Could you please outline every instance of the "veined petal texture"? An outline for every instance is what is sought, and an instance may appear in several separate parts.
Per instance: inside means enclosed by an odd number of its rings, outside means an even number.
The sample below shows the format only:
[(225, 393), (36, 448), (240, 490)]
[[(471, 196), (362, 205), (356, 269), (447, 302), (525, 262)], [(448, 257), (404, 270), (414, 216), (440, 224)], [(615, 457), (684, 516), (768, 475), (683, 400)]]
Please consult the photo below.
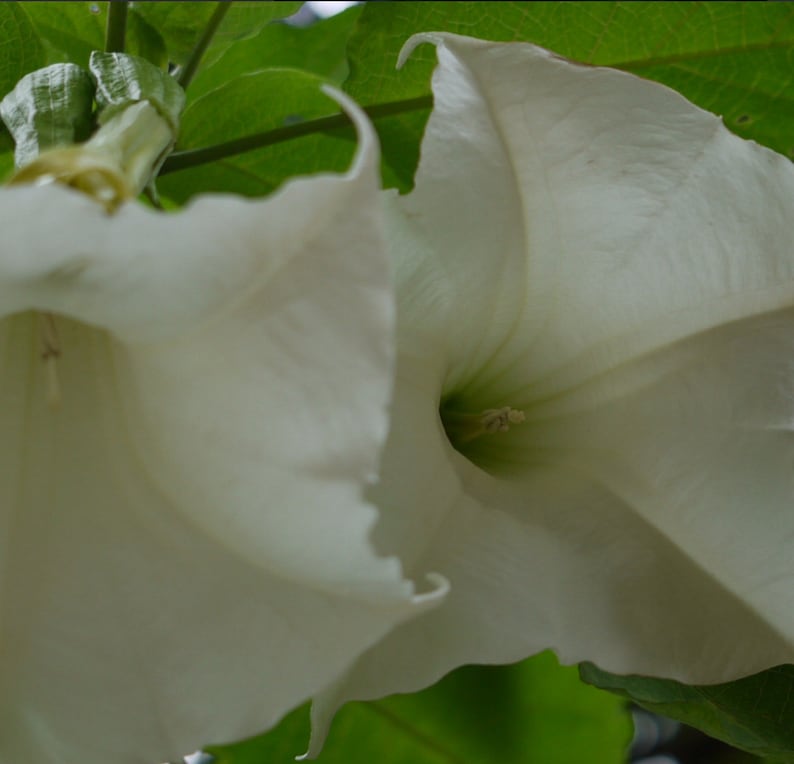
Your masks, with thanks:
[(175, 759), (205, 744), (256, 734), (340, 673), (360, 651), (433, 598), (415, 594), (396, 559), (377, 556), (368, 538), (377, 512), (364, 498), (387, 430), (386, 408), (392, 386), (394, 302), (377, 198), (377, 143), (364, 115), (346, 101), (359, 132), (359, 150), (349, 173), (293, 180), (268, 199), (252, 201), (230, 196), (202, 197), (182, 211), (167, 215), (130, 203), (110, 217), (89, 198), (59, 187), (12, 187), (0, 190), (0, 608), (0, 762), (11, 764), (117, 764)]

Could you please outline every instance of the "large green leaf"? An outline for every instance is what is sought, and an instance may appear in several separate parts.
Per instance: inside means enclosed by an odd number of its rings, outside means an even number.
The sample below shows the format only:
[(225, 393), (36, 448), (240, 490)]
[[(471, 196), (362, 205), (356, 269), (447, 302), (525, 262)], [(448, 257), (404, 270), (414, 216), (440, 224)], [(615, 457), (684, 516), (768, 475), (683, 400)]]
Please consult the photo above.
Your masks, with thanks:
[(777, 762), (794, 762), (794, 665), (780, 666), (734, 682), (708, 686), (688, 686), (675, 681), (636, 676), (619, 676), (607, 673), (590, 664), (583, 664), (580, 668), (582, 678), (589, 683), (627, 698), (652, 711), (680, 720), (738, 748)]
[[(2, 149), (0, 149), (0, 183), (4, 183), (9, 179), (13, 172), (15, 167), (14, 162), (13, 141), (7, 131), (4, 131), (0, 137), (2, 141)], [(6, 142), (12, 142), (10, 148), (6, 148)]]
[[(180, 64), (184, 63), (204, 30), (218, 4), (214, 2), (179, 2), (160, 1), (135, 3), (134, 10), (164, 37), (171, 62)], [(253, 36), (273, 20), (289, 16), (299, 8), (301, 2), (232, 2), (206, 54), (204, 65), (220, 56), (225, 49), (235, 41)]]
[[(214, 2), (158, 2), (130, 3), (126, 31), (128, 52), (141, 56), (162, 67), (170, 61), (183, 63), (202, 34), (216, 6)], [(70, 61), (86, 67), (91, 51), (104, 49), (108, 2), (54, 2), (21, 3), (47, 47), (49, 62)], [(300, 2), (236, 2), (231, 5), (207, 53), (207, 59), (216, 58), (235, 41), (252, 36), (273, 20), (290, 15), (299, 7)], [(0, 7), (17, 4), (3, 2)]]
[[(396, 696), (368, 704), (351, 704), (339, 713), (318, 764), (495, 764), (507, 762), (538, 762), (544, 764), (622, 764), (631, 735), (631, 724), (622, 701), (580, 683), (575, 668), (562, 668), (548, 652), (511, 667), (468, 667), (454, 672), (431, 689), (412, 695)], [(237, 746), (213, 750), (220, 764), (285, 764), (306, 746), (308, 727), (304, 710), (291, 714), (272, 732)]]
[(254, 37), (234, 42), (227, 49), (220, 59), (204, 69), (191, 84), (188, 94), (190, 98), (195, 98), (241, 75), (274, 67), (299, 69), (318, 75), (329, 81), (339, 83), (347, 76), (346, 42), (362, 8), (357, 6), (335, 16), (307, 27), (296, 27), (285, 24), (271, 24), (266, 26)]
[[(14, 2), (1, 2), (0, 7), (0, 100), (12, 90), (24, 75), (46, 65), (46, 55), (39, 35), (20, 3)], [(5, 126), (0, 122), (0, 179), (4, 179), (13, 167), (13, 155), (14, 141)]]
[[(436, 60), (431, 46), (420, 46), (400, 73), (394, 70), (398, 53), (407, 38), (418, 31), (446, 31), (498, 41), (528, 41), (549, 48), (560, 54), (586, 63), (612, 66), (668, 84), (705, 109), (723, 115), (728, 127), (794, 158), (794, 7), (787, 3), (640, 2), (454, 2), (368, 3), (349, 42), (350, 76), (344, 87), (364, 104), (411, 98), (429, 93), (429, 77)], [(415, 167), (423, 122), (415, 114), (385, 119), (378, 124), (387, 165)]]
[(46, 66), (46, 59), (42, 45), (36, 30), (20, 4), (16, 2), (2, 2), (0, 6), (0, 99), (13, 89), (20, 78), (33, 70)]
[[(321, 117), (340, 113), (338, 106), (320, 90), (324, 80), (310, 73), (286, 69), (270, 69), (238, 77), (191, 103), (184, 112), (178, 149), (183, 150), (202, 148), (256, 133), (261, 133)], [(323, 171), (342, 172), (348, 168), (355, 149), (353, 128), (345, 128), (326, 134), (316, 133), (303, 138), (249, 152), (163, 177), (158, 182), (159, 191), (169, 199), (181, 203), (197, 193), (233, 189), (237, 193), (254, 196), (270, 193), (291, 175)]]
[(103, 50), (106, 19), (106, 3), (78, 2), (37, 2), (24, 4), (25, 10), (48, 49), (48, 60), (53, 63), (64, 62), (75, 63), (87, 69), (90, 53), (94, 50)]
[[(24, 4), (25, 10), (47, 48), (49, 63), (72, 62), (87, 68), (91, 51), (104, 49), (107, 18), (107, 2), (37, 2)], [(138, 14), (136, 5), (128, 15), (126, 35), (127, 51), (143, 57), (161, 67), (167, 64), (165, 44), (159, 33)]]

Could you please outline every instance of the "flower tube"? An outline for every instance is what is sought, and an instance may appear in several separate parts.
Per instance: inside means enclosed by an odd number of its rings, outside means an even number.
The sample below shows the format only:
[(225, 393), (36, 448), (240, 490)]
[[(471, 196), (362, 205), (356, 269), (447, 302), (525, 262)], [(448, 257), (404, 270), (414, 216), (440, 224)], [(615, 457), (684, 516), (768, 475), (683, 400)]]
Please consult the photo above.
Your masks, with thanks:
[(424, 137), (415, 187), (408, 195), (383, 194), (398, 291), (398, 359), (392, 423), (378, 484), (369, 493), (383, 515), (376, 536), (383, 549), (401, 555), (412, 575), (435, 569), (451, 581), (451, 594), (440, 608), (401, 627), (363, 657), (349, 676), (315, 702), (315, 752), (330, 714), (343, 701), (423, 688), (459, 664), (512, 662), (550, 647), (567, 663), (589, 660), (612, 672), (659, 675), (697, 684), (726, 681), (794, 659), (794, 264), (790, 239), (794, 214), (794, 171), (788, 159), (729, 133), (718, 119), (667, 88), (622, 72), (576, 64), (528, 44), (498, 44), (442, 33), (417, 35), (406, 44), (403, 59), (421, 42), (437, 46), (433, 109)]
[(17, 185), (0, 189), (0, 444), (0, 763), (89, 763), (173, 760), (205, 744), (256, 734), (339, 674), (368, 645), (444, 592), (418, 596), (395, 558), (378, 557), (368, 539), (377, 511), (363, 496), (387, 430), (386, 408), (393, 377), (393, 295), (376, 193), (378, 153), (374, 132), (360, 110), (337, 93), (359, 131), (359, 149), (348, 173), (293, 180), (266, 200), (248, 200), (228, 195), (205, 196), (169, 215), (127, 201), (110, 214), (94, 198), (58, 185)]

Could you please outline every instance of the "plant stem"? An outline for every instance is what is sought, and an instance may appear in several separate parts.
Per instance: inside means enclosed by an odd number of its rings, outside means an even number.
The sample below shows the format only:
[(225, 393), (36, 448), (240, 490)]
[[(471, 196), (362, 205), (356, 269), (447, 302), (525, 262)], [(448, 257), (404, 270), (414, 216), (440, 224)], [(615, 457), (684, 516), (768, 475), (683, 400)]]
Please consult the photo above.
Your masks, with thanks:
[(202, 34), (191, 52), (189, 59), (179, 73), (177, 79), (182, 88), (186, 89), (194, 77), (202, 58), (225, 16), (232, 4), (231, 0), (223, 0), (215, 5), (215, 9)]
[[(180, 151), (173, 154), (166, 160), (161, 170), (160, 175), (187, 169), (278, 143), (316, 133), (325, 132), (345, 127), (350, 125), (349, 117), (341, 113), (238, 138), (234, 140), (200, 149)], [(433, 103), (431, 94), (411, 99), (372, 105), (363, 109), (372, 120), (393, 115), (431, 108)]]
[(125, 44), (126, 28), (128, 4), (126, 0), (111, 0), (108, 5), (108, 13), (106, 30), (105, 49), (106, 52), (124, 52)]

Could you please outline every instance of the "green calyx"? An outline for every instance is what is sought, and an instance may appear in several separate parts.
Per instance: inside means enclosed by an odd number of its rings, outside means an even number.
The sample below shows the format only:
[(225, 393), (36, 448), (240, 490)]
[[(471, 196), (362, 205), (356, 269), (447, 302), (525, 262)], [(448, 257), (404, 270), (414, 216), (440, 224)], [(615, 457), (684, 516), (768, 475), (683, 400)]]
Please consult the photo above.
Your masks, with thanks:
[(185, 104), (185, 93), (175, 79), (143, 58), (122, 53), (109, 53), (94, 51), (90, 57), (89, 68), (96, 85), (96, 98), (99, 124), (104, 124), (131, 105), (148, 100), (170, 126), (175, 138), (178, 132), (180, 116)]
[(45, 150), (86, 140), (90, 136), (93, 126), (93, 116), (94, 84), (89, 74), (79, 66), (69, 63), (53, 64), (25, 75), (17, 84), (15, 88), (0, 101), (0, 116), (15, 140), (15, 163), (18, 169), (29, 163)]
[[(15, 157), (18, 170), (9, 183), (58, 183), (69, 186), (89, 195), (109, 211), (116, 209), (122, 202), (139, 194), (150, 184), (176, 142), (180, 115), (185, 100), (183, 90), (173, 78), (143, 59), (121, 53), (93, 52), (90, 59), (90, 74), (72, 64), (60, 64), (28, 74), (0, 104), (0, 115), (8, 126), (17, 144)], [(93, 127), (97, 122), (100, 128), (86, 141)]]

